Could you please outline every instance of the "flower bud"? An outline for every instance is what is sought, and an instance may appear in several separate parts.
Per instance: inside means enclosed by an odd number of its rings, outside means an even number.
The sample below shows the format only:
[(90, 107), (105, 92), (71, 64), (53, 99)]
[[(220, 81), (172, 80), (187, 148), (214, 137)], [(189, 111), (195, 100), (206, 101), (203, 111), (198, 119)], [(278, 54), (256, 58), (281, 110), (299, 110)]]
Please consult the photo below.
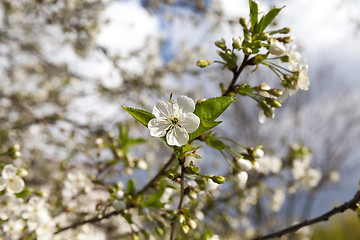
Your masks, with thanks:
[(197, 106), (199, 104), (206, 101), (208, 99), (202, 98), (204, 99), (199, 99), (196, 103)]
[(215, 61), (208, 60), (202, 59), (204, 60), (198, 60), (196, 64), (198, 66), (202, 68), (206, 67)]
[(264, 108), (263, 111), (264, 109), (264, 113), (267, 118), (274, 118), (274, 113), (272, 108)]
[(246, 55), (250, 55), (252, 53), (252, 49), (248, 47), (244, 48), (246, 49), (243, 49), (244, 54)]
[(266, 55), (258, 54), (260, 55), (257, 55), (249, 60), (248, 64), (251, 65), (256, 65), (262, 63), (264, 59), (265, 60), (266, 59)]
[(103, 147), (104, 142), (103, 138), (96, 138), (95, 143), (99, 148)]
[(9, 154), (7, 155), (14, 159), (18, 159), (21, 158), (20, 145), (16, 144), (14, 145), (9, 148), (7, 153)]
[(211, 179), (214, 183), (221, 184), (225, 183), (225, 180), (226, 178), (222, 176), (213, 176)]
[(276, 97), (279, 97), (283, 95), (283, 92), (279, 89), (271, 89), (267, 92), (270, 94)]
[(254, 157), (256, 158), (260, 158), (264, 156), (264, 151), (259, 147), (255, 149), (254, 153)]
[(261, 33), (258, 38), (259, 40), (264, 41), (269, 39), (270, 37), (269, 33)]
[(120, 211), (125, 209), (126, 207), (126, 205), (123, 201), (119, 200), (115, 200), (112, 205), (114, 205), (112, 206), (116, 209), (114, 210)]
[(190, 228), (188, 225), (184, 225), (183, 227), (182, 225), (182, 231), (186, 234), (189, 232)]
[(233, 37), (233, 43), (232, 44), (233, 48), (239, 50), (241, 47), (241, 41), (240, 36), (239, 38), (235, 38), (235, 40)]
[(237, 160), (237, 164), (238, 164), (241, 170), (245, 171), (249, 171), (251, 169), (252, 165), (252, 164), (249, 160), (240, 158), (240, 159)]
[(180, 215), (179, 218), (179, 222), (182, 223), (186, 220), (185, 219), (184, 215)]
[(290, 43), (294, 41), (294, 37), (290, 36), (286, 36), (286, 38), (285, 36), (283, 42), (286, 43)]
[(279, 56), (286, 52), (286, 48), (285, 45), (284, 45), (277, 40), (273, 38), (271, 38), (270, 41), (270, 46), (269, 50), (270, 54), (274, 55)]
[(253, 42), (253, 46), (257, 48), (261, 48), (263, 44), (262, 43), (261, 41), (257, 40)]
[(226, 50), (226, 44), (224, 39), (220, 40), (219, 40), (215, 42), (215, 44), (216, 46), (224, 51)]
[(20, 177), (24, 177), (28, 176), (28, 171), (24, 168), (22, 168), (18, 170), (18, 173)]
[(196, 229), (197, 228), (197, 224), (196, 221), (192, 220), (194, 219), (189, 219), (188, 223), (189, 225), (192, 229)]
[(266, 83), (264, 82), (259, 85), (260, 90), (265, 91), (267, 91), (271, 89), (271, 87)]
[(119, 199), (123, 198), (124, 194), (125, 193), (121, 190), (120, 190), (116, 192), (115, 195), (116, 198)]
[(277, 100), (275, 99), (269, 98), (266, 100), (267, 104), (268, 104), (272, 107), (276, 108), (280, 108), (281, 107), (281, 103)]
[(242, 27), (247, 29), (248, 28), (246, 22), (245, 18), (243, 17), (242, 16), (239, 20), (239, 24), (240, 23)]

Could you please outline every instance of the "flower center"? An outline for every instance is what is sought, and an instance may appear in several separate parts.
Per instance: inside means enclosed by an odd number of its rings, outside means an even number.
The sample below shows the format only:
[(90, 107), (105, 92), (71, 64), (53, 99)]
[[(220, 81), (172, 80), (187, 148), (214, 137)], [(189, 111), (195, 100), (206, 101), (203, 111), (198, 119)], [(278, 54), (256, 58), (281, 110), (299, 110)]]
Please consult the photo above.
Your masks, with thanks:
[(171, 118), (171, 122), (173, 125), (177, 125), (179, 121), (180, 120), (174, 117)]

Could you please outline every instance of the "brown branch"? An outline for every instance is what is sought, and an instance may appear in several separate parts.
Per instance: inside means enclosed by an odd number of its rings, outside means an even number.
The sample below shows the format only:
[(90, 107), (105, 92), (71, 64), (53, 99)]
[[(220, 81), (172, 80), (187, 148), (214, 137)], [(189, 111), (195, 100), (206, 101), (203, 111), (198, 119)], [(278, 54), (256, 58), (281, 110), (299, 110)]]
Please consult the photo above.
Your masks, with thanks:
[(318, 217), (308, 220), (304, 220), (304, 221), (277, 232), (263, 236), (252, 239), (255, 240), (262, 240), (269, 239), (277, 237), (281, 237), (282, 235), (290, 233), (295, 232), (301, 228), (307, 226), (323, 221), (326, 221), (331, 217), (336, 214), (341, 213), (347, 210), (348, 209), (356, 210), (360, 201), (360, 189), (351, 200), (339, 206), (334, 208), (330, 211)]
[(247, 62), (249, 56), (247, 55), (246, 54), (241, 65), (237, 71), (235, 70), (237, 69), (233, 70), (233, 72), (234, 74), (231, 82), (229, 86), (223, 95), (223, 96), (227, 96), (232, 92), (236, 82), (239, 76), (245, 67), (247, 66), (248, 62), (248, 60)]
[[(68, 226), (61, 228), (53, 234), (57, 234), (66, 230), (73, 229), (74, 229), (82, 225), (89, 223), (94, 223), (99, 222), (104, 219), (106, 219), (119, 214), (122, 213), (119, 211), (113, 211), (101, 217), (96, 217), (83, 221), (76, 222)], [(159, 172), (138, 192), (135, 194), (138, 195), (142, 194), (149, 190), (158, 179), (166, 173), (175, 158), (175, 157), (174, 153), (169, 160)], [(127, 206), (127, 209), (131, 208), (134, 206), (132, 204), (131, 206)]]
[(139, 195), (142, 194), (148, 190), (161, 176), (165, 175), (165, 174), (168, 170), (168, 169), (171, 165), (174, 159), (175, 159), (175, 155), (173, 153), (169, 160), (164, 166), (158, 173), (158, 174), (153, 177), (137, 194)]
[[(185, 194), (184, 178), (185, 174), (185, 169), (184, 162), (185, 164), (185, 159), (179, 159), (179, 163), (181, 167), (180, 183), (181, 187), (180, 198), (177, 210), (179, 211), (182, 207), (183, 201)], [(174, 217), (172, 224), (171, 222), (171, 227), (170, 240), (173, 240), (174, 238), (175, 231), (176, 225), (176, 220)]]
[(66, 230), (78, 228), (76, 227), (89, 223), (94, 223), (99, 222), (104, 219), (109, 218), (116, 215), (120, 214), (120, 212), (118, 211), (114, 211), (107, 214), (102, 217), (94, 217), (94, 218), (79, 222), (76, 222), (66, 227), (60, 229), (53, 234), (57, 234)]

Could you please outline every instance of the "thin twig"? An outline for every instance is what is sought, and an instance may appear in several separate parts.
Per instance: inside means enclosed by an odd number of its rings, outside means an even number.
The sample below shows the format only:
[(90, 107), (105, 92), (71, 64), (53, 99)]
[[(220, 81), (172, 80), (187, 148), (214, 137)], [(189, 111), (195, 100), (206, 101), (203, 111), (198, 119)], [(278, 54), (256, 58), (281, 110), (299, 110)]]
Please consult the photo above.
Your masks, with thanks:
[[(180, 198), (177, 210), (179, 211), (182, 207), (183, 201), (185, 194), (184, 192), (185, 188), (184, 183), (185, 169), (185, 165), (184, 167), (185, 160), (183, 159), (179, 159), (179, 163), (181, 167), (180, 183), (181, 187)], [(170, 240), (173, 240), (174, 238), (175, 231), (176, 225), (176, 220), (175, 218), (171, 224), (171, 227)]]
[(269, 239), (277, 237), (281, 237), (282, 235), (290, 233), (295, 232), (301, 228), (307, 226), (323, 221), (327, 221), (330, 217), (336, 214), (341, 213), (347, 210), (348, 209), (356, 210), (360, 201), (360, 189), (351, 200), (339, 206), (334, 208), (330, 211), (318, 217), (308, 220), (304, 220), (304, 221), (284, 229), (274, 233), (259, 237), (252, 239), (255, 240), (262, 240)]
[(60, 229), (53, 234), (57, 234), (66, 230), (78, 228), (76, 227), (89, 223), (95, 223), (107, 218), (117, 215), (121, 213), (118, 211), (113, 211), (101, 217), (94, 217), (94, 218), (79, 222), (76, 222), (66, 227)]
[(171, 157), (169, 160), (164, 166), (158, 173), (158, 174), (151, 179), (137, 194), (140, 195), (146, 192), (161, 176), (165, 175), (165, 174), (168, 170), (172, 163), (175, 158), (175, 156), (173, 153)]
[(247, 61), (249, 57), (250, 56), (246, 55), (245, 56), (241, 65), (238, 70), (233, 70), (234, 75), (233, 76), (232, 80), (229, 86), (223, 95), (224, 96), (228, 96), (233, 89), (237, 80), (239, 76), (243, 70), (247, 65), (248, 62)]
[[(101, 217), (95, 217), (87, 220), (76, 222), (68, 226), (61, 228), (53, 234), (57, 234), (66, 230), (73, 229), (74, 229), (82, 225), (89, 223), (94, 223), (99, 222), (104, 219), (106, 219), (119, 214), (122, 213), (119, 211), (113, 211)], [(140, 191), (136, 193), (136, 195), (140, 195), (144, 193), (149, 190), (156, 181), (167, 172), (172, 163), (175, 158), (175, 157), (174, 153), (171, 157), (161, 170), (143, 187)], [(127, 208), (130, 208), (134, 206), (132, 206), (127, 206)]]

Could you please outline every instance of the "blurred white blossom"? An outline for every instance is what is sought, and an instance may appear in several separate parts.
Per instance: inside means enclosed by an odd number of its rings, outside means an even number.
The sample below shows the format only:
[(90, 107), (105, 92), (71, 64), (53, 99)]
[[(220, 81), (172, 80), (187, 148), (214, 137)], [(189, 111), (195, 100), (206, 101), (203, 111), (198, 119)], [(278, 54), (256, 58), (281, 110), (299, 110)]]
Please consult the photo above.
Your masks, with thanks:
[(1, 177), (0, 178), (0, 191), (4, 190), (6, 187), (7, 192), (12, 193), (17, 193), (21, 192), (24, 188), (25, 184), (22, 178), (18, 176), (17, 175), (17, 170), (12, 164), (8, 164), (3, 168)]

